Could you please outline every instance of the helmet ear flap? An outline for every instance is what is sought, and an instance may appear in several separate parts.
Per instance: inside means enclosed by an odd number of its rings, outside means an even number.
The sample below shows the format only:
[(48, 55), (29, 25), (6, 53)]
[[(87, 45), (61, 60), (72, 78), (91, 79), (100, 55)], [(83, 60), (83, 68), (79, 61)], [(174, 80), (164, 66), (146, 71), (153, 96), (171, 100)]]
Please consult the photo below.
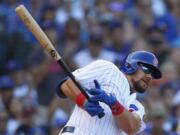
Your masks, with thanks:
[(123, 69), (124, 72), (128, 74), (132, 74), (132, 73), (136, 72), (137, 68), (138, 68), (138, 66), (137, 62), (133, 62), (131, 63), (125, 62)]

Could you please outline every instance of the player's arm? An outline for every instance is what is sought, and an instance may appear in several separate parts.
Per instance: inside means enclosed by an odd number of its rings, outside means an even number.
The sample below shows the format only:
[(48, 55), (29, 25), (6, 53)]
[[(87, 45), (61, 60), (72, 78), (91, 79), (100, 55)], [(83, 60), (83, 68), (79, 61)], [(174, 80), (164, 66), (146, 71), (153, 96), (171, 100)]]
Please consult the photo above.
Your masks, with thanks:
[(115, 96), (111, 94), (109, 95), (103, 90), (100, 87), (99, 83), (95, 80), (94, 82), (95, 84), (95, 88), (90, 90), (89, 93), (94, 96), (90, 99), (94, 101), (99, 101), (104, 103), (108, 105), (110, 108), (115, 119), (117, 123), (117, 126), (124, 131), (129, 134), (133, 134), (137, 132), (140, 129), (141, 125), (141, 119), (139, 115), (135, 111), (131, 112), (130, 110), (125, 109), (121, 103), (117, 100)]
[(129, 112), (129, 110), (123, 109), (125, 110), (121, 113), (120, 111), (120, 113), (115, 115), (113, 114), (115, 118), (115, 120), (117, 124), (118, 127), (119, 125), (119, 128), (123, 129), (126, 133), (130, 134), (134, 134), (135, 133), (140, 129), (141, 125), (141, 119), (139, 115), (137, 114), (135, 113), (137, 112)]
[[(144, 108), (141, 103), (140, 103), (133, 97), (136, 95), (132, 94), (128, 102), (128, 107), (127, 105), (126, 109), (121, 105), (119, 101), (117, 101), (115, 97), (109, 97), (111, 98), (115, 98), (115, 100), (114, 101), (116, 105), (114, 106), (113, 104), (111, 107), (112, 112), (116, 121), (117, 125), (125, 131), (130, 134), (142, 131), (145, 127), (145, 125), (143, 121), (143, 116), (145, 115)], [(112, 109), (116, 109), (115, 112), (114, 114), (113, 112), (114, 110)], [(123, 111), (120, 110), (122, 109)]]
[(74, 102), (76, 102), (76, 100), (77, 96), (81, 93), (80, 91), (70, 78), (66, 77), (62, 80), (61, 80), (56, 89), (56, 92), (59, 97), (64, 98), (68, 97), (70, 99)]
[[(127, 118), (131, 119), (128, 121), (134, 123), (129, 127), (133, 128), (131, 130), (127, 129), (129, 131), (133, 130), (131, 131), (134, 133), (135, 133), (143, 131), (145, 128), (145, 124), (144, 119), (145, 113), (144, 108), (141, 103), (140, 104), (137, 100), (133, 100), (133, 101), (128, 107), (122, 114), (123, 115), (119, 114), (114, 116), (117, 123), (121, 128), (122, 126), (124, 130), (126, 128), (125, 125), (122, 124), (126, 123), (127, 120), (123, 118), (125, 118), (124, 114), (125, 115), (128, 115)], [(133, 117), (131, 116), (132, 114), (133, 116)], [(123, 122), (120, 122), (121, 121)]]
[(56, 89), (56, 92), (59, 97), (64, 98), (68, 97), (70, 99), (80, 107), (90, 114), (91, 116), (95, 116), (103, 113), (104, 111), (104, 109), (100, 106), (98, 101), (91, 101), (87, 100), (87, 98), (83, 95), (79, 89), (70, 78), (66, 78), (62, 80), (59, 84)]

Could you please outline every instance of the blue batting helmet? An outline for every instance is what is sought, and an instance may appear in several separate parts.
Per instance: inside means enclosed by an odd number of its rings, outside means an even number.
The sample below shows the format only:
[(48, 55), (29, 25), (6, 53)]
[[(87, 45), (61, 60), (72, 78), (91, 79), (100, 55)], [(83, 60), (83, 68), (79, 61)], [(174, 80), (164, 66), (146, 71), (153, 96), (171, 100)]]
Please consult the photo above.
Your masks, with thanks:
[(126, 74), (133, 74), (138, 68), (139, 64), (142, 64), (147, 67), (150, 71), (152, 75), (155, 79), (157, 79), (161, 78), (162, 75), (161, 72), (158, 67), (158, 61), (156, 57), (153, 53), (145, 51), (136, 51), (131, 53), (130, 53), (124, 61), (121, 67), (121, 70)]

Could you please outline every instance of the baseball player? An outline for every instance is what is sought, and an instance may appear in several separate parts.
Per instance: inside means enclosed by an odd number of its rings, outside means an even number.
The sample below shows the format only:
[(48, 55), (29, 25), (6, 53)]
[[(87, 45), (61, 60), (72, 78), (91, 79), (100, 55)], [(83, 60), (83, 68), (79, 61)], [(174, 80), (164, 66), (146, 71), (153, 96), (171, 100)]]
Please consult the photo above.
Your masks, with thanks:
[[(62, 80), (59, 84), (56, 91), (58, 95), (63, 98), (67, 97), (76, 103), (76, 105), (69, 120), (65, 126), (60, 132), (60, 135), (127, 135), (125, 134), (131, 135), (141, 131), (145, 128), (145, 124), (143, 120), (145, 113), (144, 107), (136, 98), (136, 94), (137, 92), (141, 93), (145, 92), (149, 85), (149, 82), (153, 79), (157, 79), (161, 78), (161, 73), (158, 67), (158, 61), (156, 57), (153, 53), (145, 51), (136, 51), (129, 54), (120, 68), (116, 67), (113, 63), (103, 60), (97, 60), (86, 66), (73, 72), (76, 79), (83, 87), (89, 95), (91, 99), (87, 100), (86, 98), (68, 77)], [(97, 116), (103, 112), (105, 113), (104, 117), (100, 118)]]

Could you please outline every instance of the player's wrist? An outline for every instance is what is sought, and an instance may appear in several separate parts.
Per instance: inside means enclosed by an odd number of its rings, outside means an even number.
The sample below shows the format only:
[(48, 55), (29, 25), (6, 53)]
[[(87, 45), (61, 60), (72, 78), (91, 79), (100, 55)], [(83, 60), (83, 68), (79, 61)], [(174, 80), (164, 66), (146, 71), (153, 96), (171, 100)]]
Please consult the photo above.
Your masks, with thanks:
[(84, 93), (79, 93), (79, 95), (77, 96), (75, 101), (76, 103), (79, 107), (83, 107), (85, 103), (87, 100), (87, 98), (82, 94)]
[(114, 95), (112, 94), (106, 95), (107, 97), (106, 96), (107, 102), (106, 100), (107, 103), (106, 104), (110, 106), (110, 108), (115, 105), (118, 101)]
[(124, 112), (125, 108), (124, 109), (123, 105), (121, 105), (118, 101), (113, 104), (115, 105), (110, 106), (112, 113), (112, 114), (116, 116), (116, 115), (120, 115)]

